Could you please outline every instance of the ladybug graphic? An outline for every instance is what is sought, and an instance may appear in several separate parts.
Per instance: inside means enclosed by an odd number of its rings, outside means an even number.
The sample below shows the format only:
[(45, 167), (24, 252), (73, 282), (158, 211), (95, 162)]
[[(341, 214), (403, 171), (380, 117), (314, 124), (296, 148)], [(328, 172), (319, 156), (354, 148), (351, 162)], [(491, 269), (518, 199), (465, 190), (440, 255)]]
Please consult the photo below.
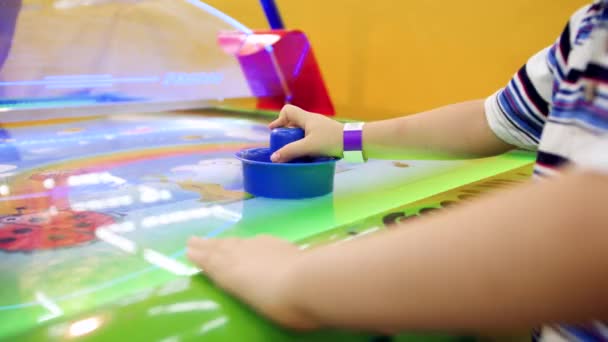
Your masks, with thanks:
[(0, 217), (0, 250), (29, 252), (39, 250), (44, 250), (76, 246), (95, 240), (95, 232), (98, 227), (114, 223), (115, 221), (113, 216), (106, 214), (89, 211), (62, 210), (53, 213), (49, 212), (43, 212), (6, 216)]

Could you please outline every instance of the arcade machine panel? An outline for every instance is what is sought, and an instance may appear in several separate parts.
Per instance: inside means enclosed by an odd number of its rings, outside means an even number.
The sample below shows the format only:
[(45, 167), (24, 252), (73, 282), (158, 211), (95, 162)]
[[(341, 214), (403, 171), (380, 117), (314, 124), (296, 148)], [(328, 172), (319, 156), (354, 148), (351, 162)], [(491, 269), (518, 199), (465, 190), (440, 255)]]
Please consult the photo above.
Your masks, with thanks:
[[(0, 340), (57, 340), (72, 339), (113, 340), (128, 336), (134, 339), (174, 341), (191, 339), (268, 341), (341, 340), (369, 340), (369, 336), (331, 332), (297, 335), (272, 325), (209, 284), (185, 258), (185, 242), (189, 236), (253, 236), (266, 232), (299, 243), (303, 247), (345, 239), (462, 199), (466, 186), (505, 185), (529, 174), (530, 155), (517, 151), (494, 158), (464, 161), (371, 161), (362, 165), (337, 163), (334, 194), (305, 200), (276, 200), (253, 197), (244, 191), (240, 164), (233, 155), (241, 149), (266, 145), (269, 133), (266, 125), (282, 103), (291, 102), (330, 114), (334, 113), (307, 39), (300, 31), (254, 31), (211, 6), (195, 0), (5, 0), (0, 3), (0, 261)], [(232, 111), (220, 108), (225, 98), (255, 98), (264, 110)], [(422, 340), (443, 340), (451, 337), (420, 335), (410, 337)], [(500, 174), (502, 180), (486, 180)]]

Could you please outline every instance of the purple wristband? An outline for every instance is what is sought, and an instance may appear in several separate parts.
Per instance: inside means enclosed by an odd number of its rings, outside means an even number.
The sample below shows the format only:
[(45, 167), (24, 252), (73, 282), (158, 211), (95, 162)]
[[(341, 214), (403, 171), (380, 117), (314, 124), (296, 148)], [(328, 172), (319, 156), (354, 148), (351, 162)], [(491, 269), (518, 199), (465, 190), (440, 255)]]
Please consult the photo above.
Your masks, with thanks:
[(356, 122), (354, 123), (347, 123), (344, 125), (343, 136), (343, 157), (345, 161), (359, 163), (367, 161), (363, 153), (363, 130), (364, 122)]
[(362, 151), (362, 130), (344, 130), (343, 145), (344, 143), (343, 150), (346, 151)]

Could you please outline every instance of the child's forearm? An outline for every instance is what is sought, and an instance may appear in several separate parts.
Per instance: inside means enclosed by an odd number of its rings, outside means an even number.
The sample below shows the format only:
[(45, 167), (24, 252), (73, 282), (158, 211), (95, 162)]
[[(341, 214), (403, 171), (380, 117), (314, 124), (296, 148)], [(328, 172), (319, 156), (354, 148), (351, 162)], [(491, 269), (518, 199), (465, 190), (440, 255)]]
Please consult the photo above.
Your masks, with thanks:
[(544, 183), (527, 185), (475, 203), (450, 210), (450, 214), (433, 216), (408, 223), (389, 231), (325, 248), (314, 249), (304, 253), (285, 279), (285, 296), (294, 308), (321, 325), (380, 331), (395, 331), (423, 329), (454, 331), (482, 331), (534, 327), (542, 323), (561, 321), (583, 322), (608, 316), (608, 211), (606, 207), (608, 196), (608, 176), (572, 174)]
[(463, 158), (488, 156), (500, 154), (514, 148), (501, 140), (494, 134), (488, 125), (485, 115), (483, 100), (477, 100), (443, 107), (415, 115), (368, 123), (364, 129), (364, 148), (366, 156), (372, 158), (402, 158), (406, 159), (431, 158)]

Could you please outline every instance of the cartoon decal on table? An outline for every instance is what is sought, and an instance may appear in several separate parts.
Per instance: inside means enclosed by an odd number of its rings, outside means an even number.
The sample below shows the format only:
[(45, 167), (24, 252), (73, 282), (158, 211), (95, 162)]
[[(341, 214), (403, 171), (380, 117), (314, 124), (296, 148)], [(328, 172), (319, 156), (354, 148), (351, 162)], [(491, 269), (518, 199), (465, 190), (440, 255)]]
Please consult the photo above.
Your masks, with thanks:
[(198, 193), (200, 196), (200, 202), (228, 202), (249, 199), (250, 195), (243, 191), (243, 185), (241, 165), (239, 161), (233, 158), (219, 158), (215, 159), (200, 160), (197, 164), (177, 166), (171, 169), (171, 175), (163, 180), (166, 182), (172, 182), (180, 186), (181, 189)]
[[(59, 121), (54, 125), (34, 126), (23, 129), (16, 125), (11, 132), (0, 136), (5, 144), (2, 148), (12, 147), (18, 151), (17, 155), (1, 159), (0, 168), (0, 217), (14, 217), (25, 214), (24, 209), (30, 214), (57, 211), (91, 212), (114, 217), (117, 210), (127, 213), (150, 209), (156, 205), (167, 205), (184, 201), (197, 201), (203, 205), (225, 204), (250, 198), (242, 189), (240, 164), (230, 157), (239, 149), (260, 145), (260, 137), (268, 134), (266, 124), (254, 124), (250, 121), (220, 118), (199, 119), (181, 116), (166, 120), (152, 117), (144, 125), (139, 117), (126, 115), (109, 118)], [(13, 235), (5, 232), (6, 240), (14, 244)], [(227, 122), (233, 123), (230, 130), (225, 129)], [(7, 157), (6, 151), (2, 150), (0, 156)], [(0, 245), (0, 249), (9, 250), (8, 246)]]
[(0, 217), (0, 249), (13, 252), (18, 251), (25, 252), (73, 246), (89, 242), (95, 240), (95, 230), (99, 227), (115, 222), (115, 218), (110, 215), (96, 212), (86, 211), (62, 210), (58, 211), (49, 211), (45, 213), (38, 212), (34, 213)]
[[(11, 252), (25, 252), (78, 246), (96, 241), (96, 231), (100, 228), (120, 222), (130, 213), (152, 210), (160, 205), (187, 200), (195, 200), (205, 205), (221, 205), (249, 199), (249, 195), (242, 190), (241, 168), (237, 160), (226, 157), (202, 159), (198, 155), (166, 156), (186, 161), (181, 163), (167, 163), (171, 168), (160, 168), (164, 161), (135, 157), (126, 161), (105, 161), (104, 165), (93, 158), (90, 162), (76, 161), (73, 168), (68, 163), (39, 168), (15, 175), (11, 180), (11, 187), (0, 203), (0, 250)], [(2, 171), (12, 171), (16, 168), (6, 164)], [(159, 170), (158, 174), (145, 174), (149, 170)]]
[(67, 170), (45, 171), (34, 173), (20, 182), (12, 182), (10, 191), (0, 203), (0, 249), (12, 252), (26, 252), (75, 246), (90, 242), (95, 240), (95, 231), (98, 227), (115, 222), (119, 215), (85, 210), (76, 210), (70, 206), (67, 189), (70, 178), (83, 173), (85, 170)]

